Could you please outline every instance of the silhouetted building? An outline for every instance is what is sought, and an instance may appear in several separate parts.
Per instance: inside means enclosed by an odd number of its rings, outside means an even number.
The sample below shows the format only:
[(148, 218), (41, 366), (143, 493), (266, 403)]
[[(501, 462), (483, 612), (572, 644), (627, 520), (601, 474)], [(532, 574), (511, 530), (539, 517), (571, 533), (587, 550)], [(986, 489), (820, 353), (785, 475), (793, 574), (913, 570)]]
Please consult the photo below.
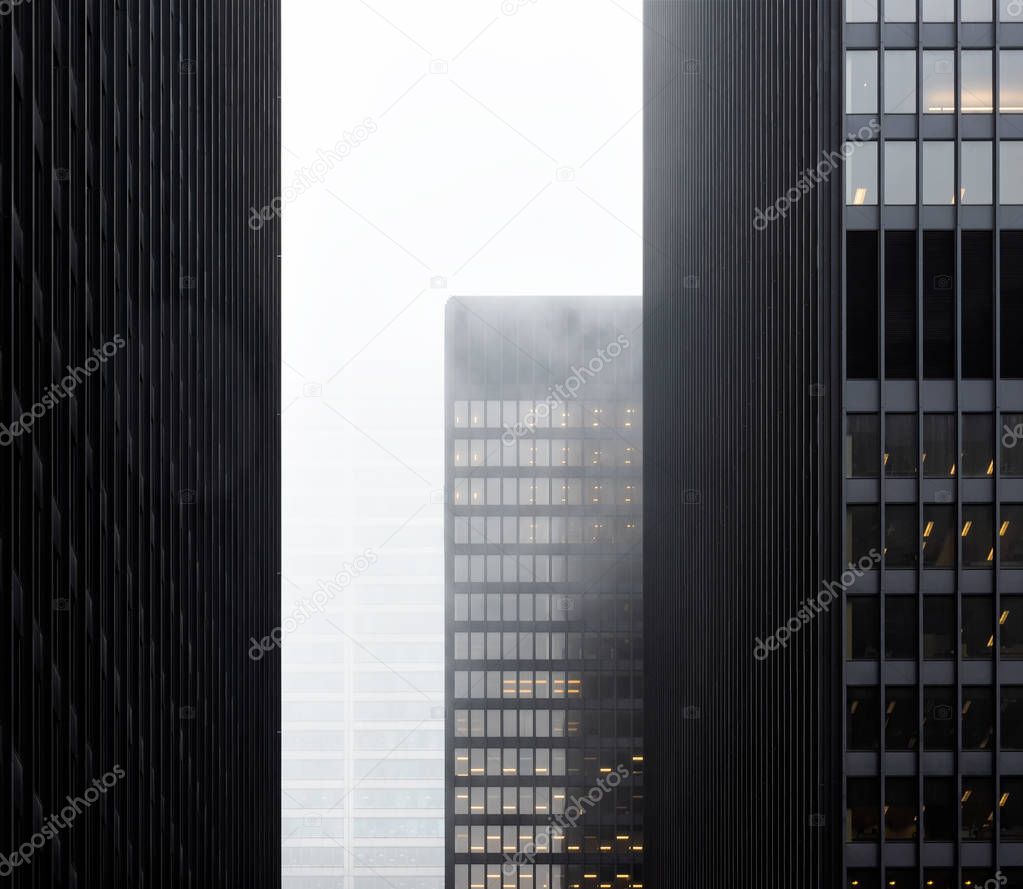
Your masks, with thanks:
[(929, 889), (1023, 884), (1023, 454), (1015, 448), (1023, 429), (1023, 190), (1018, 172), (1023, 155), (1023, 5), (1004, 0), (848, 0), (838, 5), (717, 4), (648, 1), (646, 6), (646, 496), (645, 517), (646, 661), (660, 692), (647, 698), (648, 810), (648, 884)]
[(0, 583), (4, 607), (0, 704), (0, 871), (15, 887), (268, 887), (279, 885), (279, 661), (251, 662), (248, 637), (261, 637), (279, 623), (279, 296), (279, 227), (249, 228), (250, 207), (268, 204), (279, 192), (279, 3), (134, 3), (15, 0), (0, 5), (0, 93), (4, 119), (0, 149), (0, 270), (6, 311), (0, 329)]
[(643, 812), (641, 585), (642, 420), (640, 303), (638, 299), (453, 299), (446, 306), (446, 588), (447, 886), (451, 889), (594, 889), (608, 884), (625, 889), (642, 886)]

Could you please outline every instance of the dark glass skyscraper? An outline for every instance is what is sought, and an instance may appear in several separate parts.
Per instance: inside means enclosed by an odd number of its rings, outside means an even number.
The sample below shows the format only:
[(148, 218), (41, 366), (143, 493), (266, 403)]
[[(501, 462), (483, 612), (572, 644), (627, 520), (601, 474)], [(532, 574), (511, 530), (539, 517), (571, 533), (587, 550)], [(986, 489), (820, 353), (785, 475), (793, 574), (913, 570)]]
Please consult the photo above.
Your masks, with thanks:
[(1017, 444), (1023, 431), (1023, 275), (1018, 257), (1023, 254), (1023, 5), (1010, 0), (845, 0), (844, 4), (716, 4), (647, 2), (646, 390), (646, 663), (664, 681), (647, 700), (647, 772), (661, 777), (647, 792), (647, 878), (650, 885), (849, 886), (857, 889), (1023, 885), (1023, 648), (1023, 492)]
[(0, 330), (0, 582), (4, 607), (0, 704), (0, 874), (16, 886), (272, 887), (279, 884), (279, 677), (277, 661), (248, 659), (249, 637), (261, 638), (279, 623), (279, 235), (277, 225), (249, 228), (250, 207), (267, 205), (279, 192), (279, 3), (275, 0), (238, 3), (14, 0), (0, 3), (0, 270), (5, 311)]
[(627, 889), (642, 886), (643, 820), (641, 527), (642, 478), (640, 306), (637, 299), (453, 299), (448, 303), (446, 323), (446, 586), (447, 886), (451, 889)]

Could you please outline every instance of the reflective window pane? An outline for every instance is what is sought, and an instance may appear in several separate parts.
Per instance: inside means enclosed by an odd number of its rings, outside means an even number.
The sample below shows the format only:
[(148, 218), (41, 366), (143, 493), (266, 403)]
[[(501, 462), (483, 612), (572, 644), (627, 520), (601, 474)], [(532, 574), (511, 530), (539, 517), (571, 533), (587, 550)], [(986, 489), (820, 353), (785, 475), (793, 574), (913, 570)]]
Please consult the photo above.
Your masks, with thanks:
[(916, 73), (917, 59), (916, 52), (912, 50), (888, 50), (884, 52), (885, 66), (885, 113), (895, 113), (912, 114), (916, 112)]
[(993, 79), (992, 64), (993, 55), (991, 50), (962, 50), (961, 55), (961, 88), (960, 95), (962, 113), (993, 113), (993, 94), (992, 87)]
[(885, 511), (885, 546), (884, 553), (886, 569), (914, 568), (917, 564), (918, 558), (917, 521), (917, 506), (913, 504), (887, 504)]
[(846, 56), (846, 112), (850, 114), (869, 114), (876, 113), (878, 109), (877, 70), (877, 51), (847, 51)]
[(857, 561), (872, 550), (878, 548), (880, 540), (880, 515), (879, 508), (875, 505), (852, 505), (847, 508), (846, 547), (846, 562), (852, 562)]
[(885, 717), (885, 745), (887, 750), (917, 750), (918, 738), (917, 697), (916, 686), (888, 686), (886, 690)]
[(1023, 22), (1023, 4), (1016, 0), (998, 0), (999, 4), (999, 20), (1003, 22)]
[(922, 18), (924, 22), (950, 22), (954, 21), (954, 5), (953, 0), (922, 0)]
[(1002, 50), (1000, 54), (999, 89), (999, 101), (1000, 111), (1004, 113), (1018, 113), (1023, 112), (1023, 50)]
[(924, 438), (922, 456), (925, 477), (938, 477), (949, 478), (955, 476), (957, 463), (956, 454), (956, 443), (955, 416), (951, 414), (925, 414), (923, 420)]
[(845, 454), (846, 478), (865, 477), (877, 477), (879, 473), (879, 461), (878, 457), (880, 449), (879, 430), (879, 414), (852, 414), (847, 417)]
[(954, 749), (956, 725), (955, 718), (954, 688), (946, 686), (926, 686), (924, 690), (924, 749), (928, 751), (945, 751)]
[(1023, 504), (1015, 504), (1003, 503), (1001, 507), (1001, 523), (999, 529), (1001, 567), (1006, 568), (1023, 568)]
[(900, 596), (888, 595), (885, 600), (885, 632), (884, 651), (886, 660), (915, 660), (917, 655), (917, 609), (916, 598), (912, 596)]
[(993, 419), (991, 414), (963, 414), (962, 419), (962, 453), (961, 457), (962, 473), (964, 477), (985, 477), (992, 476), (994, 472), (994, 438)]
[(955, 203), (955, 182), (954, 143), (950, 141), (925, 141), (922, 146), (923, 192), (923, 203), (927, 205), (946, 205)]
[(916, 4), (916, 0), (884, 0), (884, 17), (886, 22), (916, 22), (917, 18)]
[(846, 0), (845, 5), (846, 22), (876, 22), (878, 19), (878, 13), (877, 0)]
[(1000, 601), (1001, 612), (999, 616), (1000, 632), (1000, 655), (1002, 659), (1009, 660), (1023, 659), (1023, 596), (1001, 596)]
[(964, 22), (987, 22), (992, 21), (993, 11), (992, 0), (961, 0), (961, 20)]
[(862, 142), (860, 143), (847, 143), (852, 149), (846, 164), (846, 204), (851, 205), (876, 205), (878, 201), (878, 142)]
[(954, 597), (943, 595), (926, 595), (923, 600), (923, 655), (925, 659), (934, 660), (954, 659), (955, 654), (956, 611)]
[(900, 477), (915, 476), (917, 472), (917, 414), (887, 414), (885, 420), (885, 451), (884, 456), (885, 474), (889, 477)]
[(993, 691), (990, 686), (980, 686), (976, 687), (966, 686), (963, 690), (962, 725), (962, 734), (964, 749), (980, 750), (989, 749), (993, 746), (994, 724), (994, 704)]
[[(953, 779), (946, 777), (925, 777), (924, 782), (924, 839), (933, 842), (954, 842), (957, 816), (955, 805), (956, 795)], [(938, 889), (940, 884), (933, 873), (928, 876), (925, 872), (925, 886), (929, 889)], [(955, 875), (953, 871), (950, 875), (952, 882), (945, 882), (945, 889), (955, 889), (954, 879)]]
[(1001, 744), (1004, 749), (1011, 750), (1023, 750), (1023, 686), (1002, 686), (1001, 691)]
[(875, 597), (854, 596), (849, 598), (846, 605), (846, 659), (851, 660), (876, 660), (879, 656), (880, 627), (879, 622), (879, 600)]
[(993, 604), (991, 596), (964, 596), (961, 603), (962, 615), (961, 642), (963, 659), (986, 660), (993, 656)]
[(955, 51), (939, 50), (941, 51), (922, 51), (922, 74), (923, 112), (928, 113), (954, 113), (956, 109), (955, 104)]
[(993, 147), (991, 141), (969, 141), (961, 143), (961, 173), (960, 198), (964, 204), (981, 205), (990, 205), (993, 201)]
[(950, 506), (924, 505), (923, 550), (923, 563), (926, 568), (950, 569), (955, 567), (957, 530), (955, 526), (954, 508)]
[(880, 745), (880, 727), (879, 690), (877, 686), (849, 687), (847, 694), (847, 745), (850, 750), (878, 750)]
[(887, 141), (885, 145), (885, 203), (889, 205), (916, 205), (916, 143), (908, 141)]
[(1000, 146), (1000, 156), (999, 160), (1000, 168), (1000, 203), (1004, 205), (1016, 205), (1023, 204), (1023, 175), (1019, 175), (1023, 167), (1023, 141), (1001, 141)]
[(1001, 418), (1001, 424), (998, 431), (1000, 446), (1001, 462), (1000, 471), (1003, 476), (1010, 477), (1023, 477), (1023, 413), (1002, 413)]

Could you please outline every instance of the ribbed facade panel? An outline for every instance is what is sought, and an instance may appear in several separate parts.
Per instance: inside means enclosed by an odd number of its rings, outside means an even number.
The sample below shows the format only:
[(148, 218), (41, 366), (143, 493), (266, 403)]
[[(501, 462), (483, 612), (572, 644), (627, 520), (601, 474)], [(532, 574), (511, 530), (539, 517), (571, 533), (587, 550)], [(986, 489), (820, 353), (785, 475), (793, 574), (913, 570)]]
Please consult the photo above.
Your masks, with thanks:
[[(4, 615), (0, 628), (0, 855), (8, 856), (42, 830), (45, 842), (7, 878), (16, 887), (266, 887), (279, 885), (279, 675), (277, 661), (251, 662), (247, 646), (279, 623), (280, 479), (279, 417), (280, 309), (278, 226), (249, 229), (250, 206), (263, 206), (279, 193), (279, 1), (207, 3), (190, 0), (17, 0), (0, 5), (0, 259), (4, 312), (0, 330), (0, 582)], [(69, 827), (52, 828), (69, 795), (88, 802)]]
[[(835, 131), (831, 3), (647, 1), (646, 5), (644, 373), (646, 488), (644, 514), (646, 713), (646, 884), (651, 887), (712, 885), (795, 889), (835, 885), (841, 828), (835, 751), (840, 749), (834, 614), (803, 622), (786, 647), (757, 660), (753, 647), (787, 622), (838, 568), (835, 541), (837, 375), (835, 371), (834, 198), (842, 173), (804, 191), (797, 180), (839, 141)], [(788, 192), (791, 204), (783, 218), (755, 224), (758, 208), (765, 211)]]

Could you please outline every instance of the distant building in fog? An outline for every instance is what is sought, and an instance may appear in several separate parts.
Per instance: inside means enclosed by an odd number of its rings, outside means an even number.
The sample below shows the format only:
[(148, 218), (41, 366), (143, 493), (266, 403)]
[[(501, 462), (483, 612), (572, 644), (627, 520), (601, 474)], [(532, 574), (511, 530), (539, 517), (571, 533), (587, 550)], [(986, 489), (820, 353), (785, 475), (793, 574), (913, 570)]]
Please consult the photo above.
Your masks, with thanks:
[(450, 889), (625, 889), (642, 886), (642, 558), (641, 322), (639, 298), (539, 299), (454, 299), (448, 302), (446, 324), (446, 696), (446, 886)]

